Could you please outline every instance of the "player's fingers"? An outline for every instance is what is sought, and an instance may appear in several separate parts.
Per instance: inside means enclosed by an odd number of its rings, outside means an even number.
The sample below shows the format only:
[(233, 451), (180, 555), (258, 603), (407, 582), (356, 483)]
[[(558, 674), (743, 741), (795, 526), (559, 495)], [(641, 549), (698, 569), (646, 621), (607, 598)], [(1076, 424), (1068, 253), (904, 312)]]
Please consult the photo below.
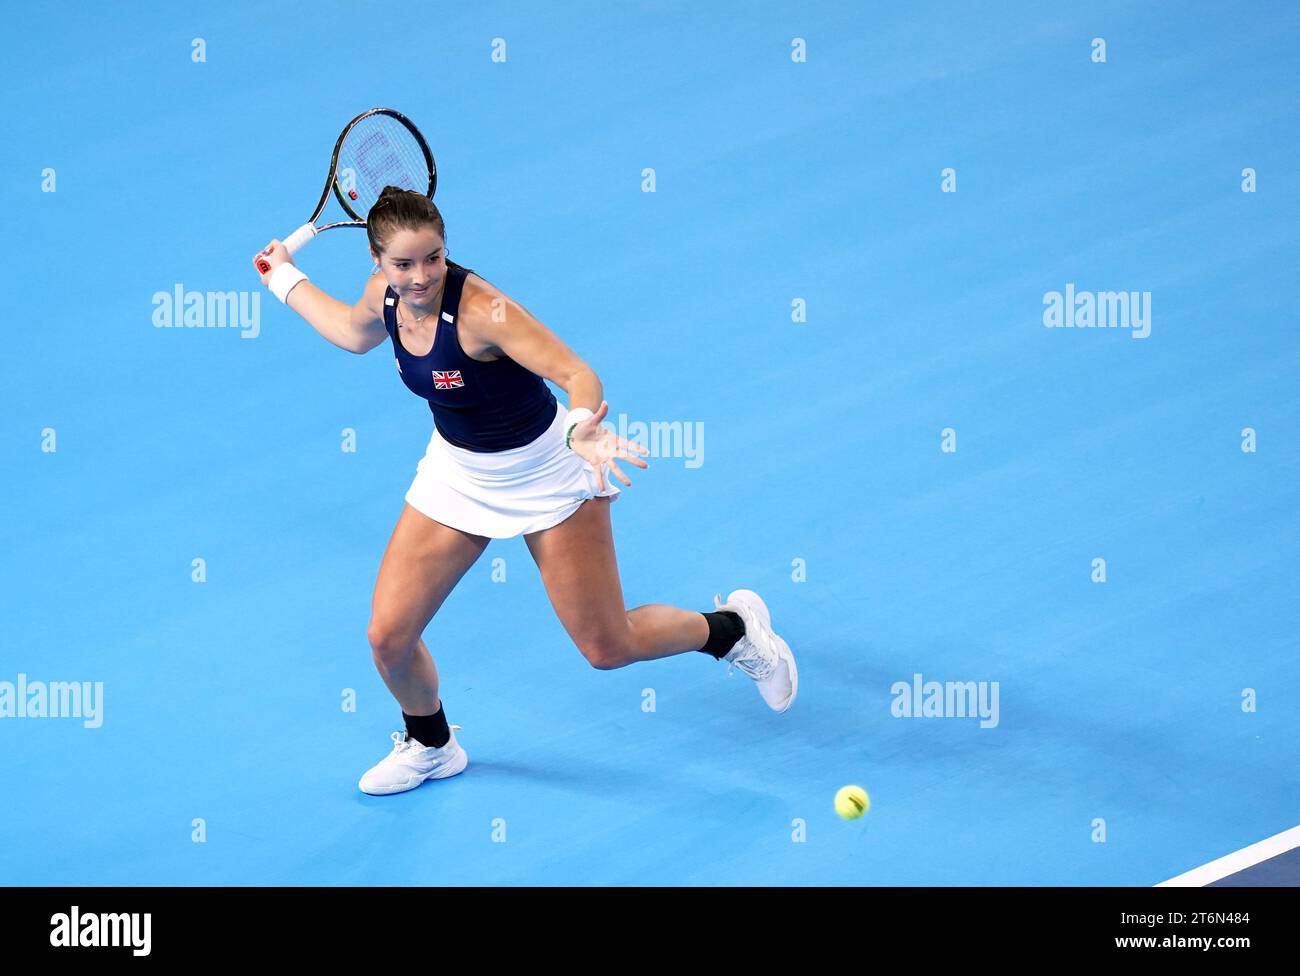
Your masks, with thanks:
[(287, 257), (287, 250), (282, 243), (277, 239), (272, 239), (258, 254), (259, 257), (268, 257), (278, 253)]
[(631, 486), (631, 481), (626, 476), (618, 467), (611, 458), (609, 465), (611, 470), (625, 486)]

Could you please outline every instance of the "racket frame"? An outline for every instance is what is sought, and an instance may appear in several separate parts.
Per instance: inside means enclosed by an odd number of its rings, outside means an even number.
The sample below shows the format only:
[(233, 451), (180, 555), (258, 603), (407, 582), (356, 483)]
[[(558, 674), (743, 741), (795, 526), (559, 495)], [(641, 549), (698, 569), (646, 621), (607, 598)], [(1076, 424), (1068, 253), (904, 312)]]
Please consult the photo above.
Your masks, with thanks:
[[(350, 131), (364, 119), (377, 115), (384, 115), (394, 118), (413, 135), (427, 164), (429, 179), (426, 195), (430, 200), (434, 197), (437, 185), (437, 172), (435, 162), (426, 140), (411, 120), (395, 109), (375, 107), (353, 118), (345, 127), (337, 139), (332, 152), (329, 172), (319, 201), (310, 219), (285, 238), (283, 242), (291, 256), (319, 233), (339, 227), (366, 227), (366, 219), (356, 211), (340, 185), (337, 170), (341, 149)], [(342, 208), (352, 219), (332, 222), (318, 227), (315, 223), (322, 213), (330, 197), (332, 192)], [(261, 273), (266, 273), (271, 265), (264, 260), (259, 260), (257, 267)]]

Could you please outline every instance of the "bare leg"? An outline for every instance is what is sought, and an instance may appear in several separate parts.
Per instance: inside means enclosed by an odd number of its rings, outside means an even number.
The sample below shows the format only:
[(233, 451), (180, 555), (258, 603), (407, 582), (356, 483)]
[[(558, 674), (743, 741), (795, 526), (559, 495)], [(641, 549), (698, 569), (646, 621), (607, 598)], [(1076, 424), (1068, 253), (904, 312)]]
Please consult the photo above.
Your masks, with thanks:
[(439, 707), (438, 673), (430, 652), (420, 635), (450, 592), (490, 542), (489, 538), (471, 535), (437, 522), (405, 505), (383, 559), (376, 584), (368, 635), (376, 668), (404, 712), (410, 715), (433, 715)]
[(702, 613), (660, 604), (644, 605), (625, 611), (610, 523), (609, 498), (592, 498), (561, 524), (524, 538), (540, 570), (546, 590), (559, 619), (578, 648), (594, 666), (606, 669), (698, 650), (708, 641), (709, 627)]
[(628, 663), (662, 658), (702, 648), (709, 639), (709, 627), (702, 613), (659, 604), (638, 606), (625, 614), (631, 632), (627, 651)]
[(397, 660), (393, 658), (384, 659), (375, 654), (375, 662), (381, 676), (403, 711), (409, 715), (431, 715), (437, 712), (440, 703), (438, 677), (436, 665), (422, 637), (412, 652), (400, 659), (400, 663), (388, 664), (385, 660)]

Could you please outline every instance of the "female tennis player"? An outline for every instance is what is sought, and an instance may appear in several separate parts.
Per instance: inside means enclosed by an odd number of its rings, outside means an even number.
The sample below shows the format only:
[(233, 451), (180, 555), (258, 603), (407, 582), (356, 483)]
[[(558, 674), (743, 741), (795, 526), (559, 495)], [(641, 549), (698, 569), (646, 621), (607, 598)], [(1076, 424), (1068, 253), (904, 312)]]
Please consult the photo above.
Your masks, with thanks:
[[(393, 751), (361, 777), (359, 789), (368, 794), (393, 794), (460, 773), (468, 763), (440, 700), (438, 672), (421, 635), (448, 595), (492, 540), (523, 535), (556, 613), (576, 647), (594, 667), (605, 670), (692, 651), (704, 652), (751, 676), (769, 707), (784, 713), (798, 691), (796, 663), (787, 643), (772, 631), (769, 610), (756, 593), (740, 588), (705, 613), (656, 604), (625, 610), (608, 511), (620, 490), (611, 477), (631, 486), (617, 460), (646, 469), (645, 450), (601, 426), (608, 411), (600, 378), (561, 339), (518, 304), (472, 271), (446, 259), (444, 220), (435, 204), (422, 194), (387, 186), (367, 217), (371, 257), (380, 265), (354, 307), (325, 294), (294, 265), (282, 242), (274, 239), (262, 253), (270, 267), (260, 277), (276, 295), (334, 345), (361, 355), (391, 340), (402, 382), (430, 405), (435, 426), (378, 571), (368, 632), (374, 663), (402, 710), (406, 731), (392, 732)], [(562, 409), (543, 379), (566, 391), (569, 409)]]

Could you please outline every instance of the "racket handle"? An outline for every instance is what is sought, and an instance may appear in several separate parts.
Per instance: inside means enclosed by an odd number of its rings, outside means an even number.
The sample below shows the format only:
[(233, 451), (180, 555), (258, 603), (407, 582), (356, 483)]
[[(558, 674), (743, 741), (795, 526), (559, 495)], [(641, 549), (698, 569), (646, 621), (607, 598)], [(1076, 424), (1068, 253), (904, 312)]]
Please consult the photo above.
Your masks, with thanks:
[(313, 223), (309, 222), (296, 229), (283, 243), (291, 255), (297, 252), (309, 241), (316, 236), (317, 230)]
[[(318, 233), (313, 223), (308, 222), (297, 229), (282, 242), (291, 255), (299, 250)], [(256, 263), (259, 272), (263, 274), (270, 270), (269, 262), (260, 258)]]

